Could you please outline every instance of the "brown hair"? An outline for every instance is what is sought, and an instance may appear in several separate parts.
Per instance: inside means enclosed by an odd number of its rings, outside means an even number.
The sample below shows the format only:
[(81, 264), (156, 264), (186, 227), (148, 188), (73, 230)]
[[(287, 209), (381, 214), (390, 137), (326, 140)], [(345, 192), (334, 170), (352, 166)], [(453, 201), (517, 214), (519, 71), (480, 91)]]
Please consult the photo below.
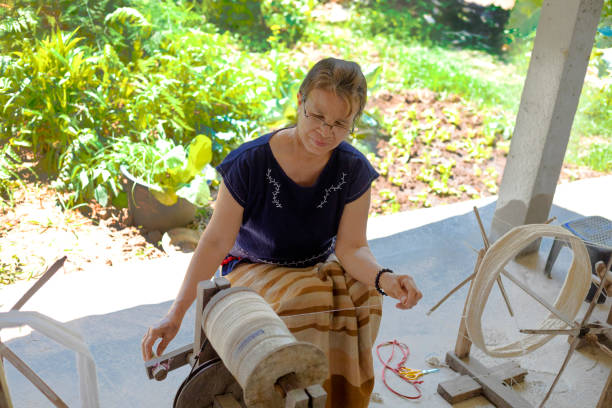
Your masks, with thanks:
[(351, 113), (355, 111), (354, 121), (360, 116), (364, 108), (367, 97), (367, 83), (359, 65), (355, 62), (342, 60), (334, 58), (326, 58), (316, 63), (310, 70), (306, 76), (299, 89), (304, 101), (312, 89), (322, 89), (331, 91), (346, 101), (349, 105)]

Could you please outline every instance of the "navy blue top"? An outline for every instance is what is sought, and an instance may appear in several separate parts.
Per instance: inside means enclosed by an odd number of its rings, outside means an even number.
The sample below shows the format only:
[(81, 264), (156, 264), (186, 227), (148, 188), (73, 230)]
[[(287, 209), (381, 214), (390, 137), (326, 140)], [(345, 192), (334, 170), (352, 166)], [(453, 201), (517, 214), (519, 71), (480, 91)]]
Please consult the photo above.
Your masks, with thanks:
[(371, 183), (378, 175), (364, 155), (344, 140), (333, 152), (314, 185), (307, 187), (300, 186), (287, 176), (273, 155), (269, 141), (274, 132), (245, 143), (230, 153), (216, 169), (221, 175), (227, 188), (236, 201), (244, 208), (242, 224), (233, 247), (228, 255), (239, 259), (225, 264), (222, 273), (227, 274), (239, 262), (267, 263), (295, 267), (307, 267), (323, 261), (334, 251), (336, 236), (344, 206), (360, 197), (370, 187)]

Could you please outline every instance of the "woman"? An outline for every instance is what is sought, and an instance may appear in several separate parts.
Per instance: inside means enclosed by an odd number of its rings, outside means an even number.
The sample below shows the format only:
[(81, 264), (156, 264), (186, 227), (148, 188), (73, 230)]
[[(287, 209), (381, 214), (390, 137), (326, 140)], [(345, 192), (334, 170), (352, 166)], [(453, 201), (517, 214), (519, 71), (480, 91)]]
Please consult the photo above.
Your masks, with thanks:
[(371, 350), (377, 334), (382, 312), (381, 293), (399, 300), (396, 307), (406, 309), (413, 307), (422, 296), (411, 276), (395, 274), (378, 264), (367, 243), (366, 230), (371, 183), (378, 175), (364, 156), (346, 141), (366, 103), (367, 85), (359, 64), (327, 57), (312, 67), (301, 86), (297, 98), (297, 125), (276, 131), (244, 144), (229, 154), (217, 169), (223, 178), (212, 217), (198, 244), (177, 297), (166, 316), (148, 331), (142, 342), (143, 359), (150, 360), (154, 343), (161, 338), (156, 354), (161, 355), (178, 330), (184, 315), (195, 298), (197, 283), (212, 277), (219, 265), (233, 286), (248, 286), (257, 291), (281, 317), (298, 340), (309, 341), (320, 347), (328, 356), (330, 376), (323, 385), (328, 394), (327, 407), (367, 407), (374, 382)]

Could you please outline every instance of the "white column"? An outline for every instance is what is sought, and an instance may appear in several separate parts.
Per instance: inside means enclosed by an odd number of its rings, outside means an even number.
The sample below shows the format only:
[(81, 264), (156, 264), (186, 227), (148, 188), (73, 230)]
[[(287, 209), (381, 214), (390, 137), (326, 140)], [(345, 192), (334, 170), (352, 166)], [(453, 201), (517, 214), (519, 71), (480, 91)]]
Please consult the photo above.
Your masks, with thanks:
[(497, 202), (494, 218), (491, 227), (491, 237), (494, 241), (514, 226), (544, 222), (548, 217), (564, 158), (587, 67), (604, 0), (544, 0), (528, 71), (524, 86), (515, 128)]

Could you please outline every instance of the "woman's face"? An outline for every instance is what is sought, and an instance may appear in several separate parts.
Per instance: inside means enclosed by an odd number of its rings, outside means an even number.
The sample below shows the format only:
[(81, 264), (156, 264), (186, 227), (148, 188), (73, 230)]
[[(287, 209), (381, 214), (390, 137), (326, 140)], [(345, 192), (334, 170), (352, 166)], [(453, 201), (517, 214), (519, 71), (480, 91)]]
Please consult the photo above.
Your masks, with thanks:
[(332, 91), (314, 88), (304, 101), (302, 95), (298, 93), (298, 138), (309, 153), (316, 155), (326, 155), (339, 145), (342, 141), (347, 139), (352, 128), (354, 115), (350, 110), (350, 105)]

